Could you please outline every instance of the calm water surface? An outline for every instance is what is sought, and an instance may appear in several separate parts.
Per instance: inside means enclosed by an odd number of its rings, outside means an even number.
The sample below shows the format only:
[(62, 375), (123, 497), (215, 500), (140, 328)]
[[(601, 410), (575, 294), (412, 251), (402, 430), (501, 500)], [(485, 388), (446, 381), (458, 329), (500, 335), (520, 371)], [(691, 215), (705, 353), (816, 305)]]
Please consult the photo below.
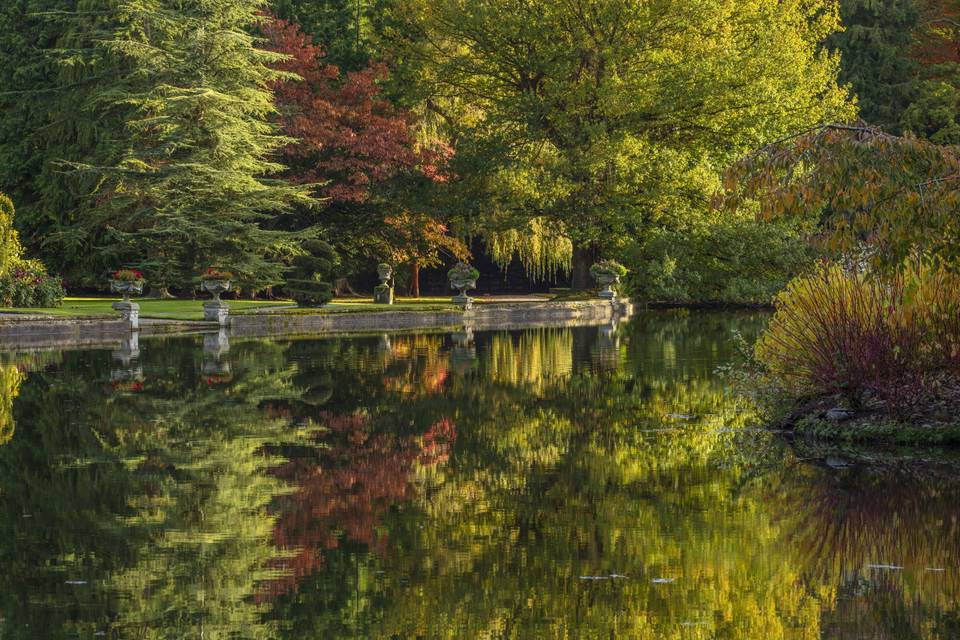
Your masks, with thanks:
[(960, 638), (960, 463), (951, 451), (860, 450), (798, 444), (758, 430), (750, 407), (732, 398), (715, 369), (733, 358), (732, 335), (755, 336), (765, 319), (755, 314), (646, 313), (619, 327), (306, 340), (219, 340), (216, 336), (141, 341), (139, 355), (128, 349), (8, 354), (0, 367), (0, 638), (292, 638), (674, 638), (679, 639)]

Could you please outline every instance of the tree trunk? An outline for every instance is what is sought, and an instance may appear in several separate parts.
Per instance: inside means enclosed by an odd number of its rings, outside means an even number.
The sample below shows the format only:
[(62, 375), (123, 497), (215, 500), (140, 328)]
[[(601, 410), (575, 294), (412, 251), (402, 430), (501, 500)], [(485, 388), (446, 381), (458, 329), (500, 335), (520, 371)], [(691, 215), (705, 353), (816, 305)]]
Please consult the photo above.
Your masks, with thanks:
[(347, 296), (358, 296), (357, 292), (353, 290), (347, 278), (343, 277), (344, 278), (336, 278), (334, 285), (334, 292), (336, 297)]
[(586, 245), (579, 243), (574, 243), (573, 249), (572, 268), (572, 275), (571, 288), (574, 290), (584, 290), (593, 288), (595, 284), (590, 273), (590, 267), (596, 262), (598, 255), (597, 248), (593, 245)]
[(173, 299), (174, 297), (166, 286), (162, 287), (150, 287), (149, 291), (145, 297), (156, 299)]
[(410, 294), (412, 298), (420, 298), (420, 288), (419, 281), (420, 265), (416, 260), (411, 263), (411, 271)]

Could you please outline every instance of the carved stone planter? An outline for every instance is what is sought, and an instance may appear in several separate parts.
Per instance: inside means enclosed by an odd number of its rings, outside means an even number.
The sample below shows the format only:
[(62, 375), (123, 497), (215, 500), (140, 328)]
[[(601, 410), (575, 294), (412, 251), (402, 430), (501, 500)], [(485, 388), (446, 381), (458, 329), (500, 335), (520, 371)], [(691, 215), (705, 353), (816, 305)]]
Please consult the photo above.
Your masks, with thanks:
[(130, 300), (131, 295), (138, 295), (142, 294), (144, 284), (142, 280), (138, 281), (122, 280), (111, 280), (111, 291), (121, 294), (122, 300), (111, 304), (112, 308), (120, 313), (121, 317), (130, 324), (130, 328), (134, 330), (139, 330), (139, 314), (140, 308), (138, 304)]
[(616, 293), (613, 288), (613, 285), (618, 284), (620, 280), (619, 276), (613, 273), (597, 273), (594, 277), (603, 289), (599, 292), (599, 296), (604, 299), (613, 300), (616, 298)]
[(466, 294), (467, 290), (476, 288), (476, 284), (478, 273), (476, 269), (469, 265), (464, 263), (459, 263), (448, 272), (448, 276), (451, 288), (459, 290), (459, 295), (453, 297), (452, 301), (466, 310), (472, 308), (473, 299)]
[(226, 326), (228, 322), (229, 312), (229, 305), (220, 299), (221, 294), (230, 290), (232, 282), (228, 280), (204, 279), (201, 286), (209, 293), (213, 295), (213, 299), (204, 303), (204, 321), (216, 321), (221, 326)]
[(385, 263), (380, 263), (377, 268), (380, 284), (375, 287), (374, 292), (374, 303), (379, 304), (392, 305), (394, 301), (394, 289), (389, 283), (393, 273), (393, 267)]

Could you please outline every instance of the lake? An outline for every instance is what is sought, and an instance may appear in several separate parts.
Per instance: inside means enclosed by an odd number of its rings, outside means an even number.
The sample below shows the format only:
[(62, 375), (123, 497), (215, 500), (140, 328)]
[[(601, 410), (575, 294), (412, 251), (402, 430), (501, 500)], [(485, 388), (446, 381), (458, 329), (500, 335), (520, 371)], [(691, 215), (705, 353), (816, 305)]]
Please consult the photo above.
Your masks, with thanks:
[(735, 398), (717, 369), (734, 359), (734, 335), (753, 340), (767, 316), (753, 313), (664, 311), (641, 313), (620, 327), (587, 327), (506, 332), (436, 333), (313, 339), (239, 340), (217, 335), (156, 339), (104, 349), (7, 354), (0, 369), (0, 558), (0, 639), (113, 638), (673, 638), (677, 639), (960, 638), (960, 456), (953, 451), (868, 448), (797, 442), (763, 430), (748, 402)]

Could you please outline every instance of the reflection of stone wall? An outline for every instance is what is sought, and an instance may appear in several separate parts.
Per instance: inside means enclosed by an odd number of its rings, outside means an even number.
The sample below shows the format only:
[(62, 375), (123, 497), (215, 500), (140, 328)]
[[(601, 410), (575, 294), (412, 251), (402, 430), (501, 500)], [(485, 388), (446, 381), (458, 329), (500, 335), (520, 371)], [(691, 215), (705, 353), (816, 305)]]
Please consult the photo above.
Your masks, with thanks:
[(0, 348), (33, 347), (51, 347), (79, 345), (96, 345), (114, 342), (130, 333), (129, 324), (121, 319), (105, 318), (85, 319), (71, 318), (34, 317), (19, 317), (15, 320), (0, 322)]

